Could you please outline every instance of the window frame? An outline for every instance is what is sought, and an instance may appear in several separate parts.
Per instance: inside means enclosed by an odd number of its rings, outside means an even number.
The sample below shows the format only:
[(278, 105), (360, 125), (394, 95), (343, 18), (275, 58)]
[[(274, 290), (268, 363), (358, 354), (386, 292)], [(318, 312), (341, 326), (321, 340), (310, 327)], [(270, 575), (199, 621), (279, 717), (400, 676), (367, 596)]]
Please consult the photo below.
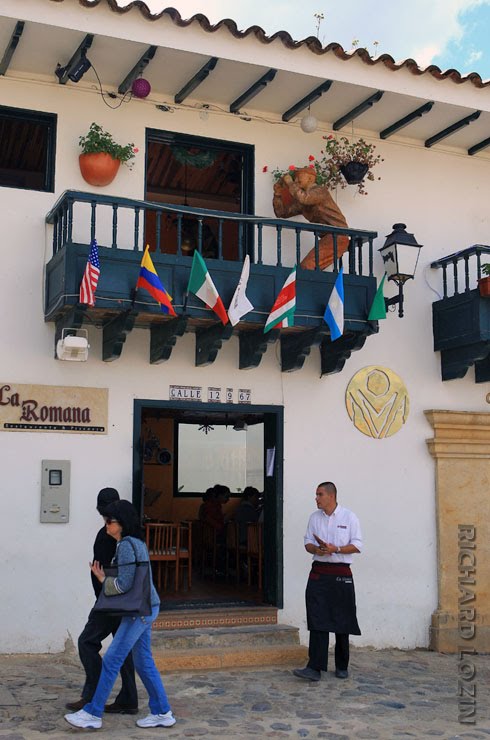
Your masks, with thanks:
[(38, 192), (54, 192), (55, 188), (55, 177), (56, 147), (58, 115), (54, 113), (50, 113), (8, 106), (0, 105), (0, 117), (23, 122), (35, 123), (47, 126), (46, 159), (46, 164), (44, 174), (44, 182), (43, 187), (39, 188), (8, 184), (2, 183), (0, 175), (0, 187), (24, 190)]

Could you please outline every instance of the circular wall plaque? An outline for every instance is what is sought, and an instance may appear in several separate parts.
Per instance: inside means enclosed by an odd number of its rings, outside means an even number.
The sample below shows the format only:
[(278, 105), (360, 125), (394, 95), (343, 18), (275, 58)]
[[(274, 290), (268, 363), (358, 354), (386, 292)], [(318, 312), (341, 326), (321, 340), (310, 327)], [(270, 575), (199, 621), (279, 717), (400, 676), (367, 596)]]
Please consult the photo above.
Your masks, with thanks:
[(369, 366), (362, 369), (355, 374), (349, 383), (346, 390), (346, 406), (349, 416), (355, 427), (365, 435), (378, 439), (393, 435), (398, 432), (408, 418), (409, 410), (409, 401), (408, 392), (402, 379), (390, 369), (376, 366)]

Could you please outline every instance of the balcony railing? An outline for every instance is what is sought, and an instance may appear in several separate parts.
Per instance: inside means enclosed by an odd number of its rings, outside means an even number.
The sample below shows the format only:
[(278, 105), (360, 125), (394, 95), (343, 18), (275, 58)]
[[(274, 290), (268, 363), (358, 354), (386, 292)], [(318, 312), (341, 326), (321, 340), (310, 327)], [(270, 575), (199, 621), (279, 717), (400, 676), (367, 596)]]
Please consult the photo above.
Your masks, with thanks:
[[(299, 264), (305, 253), (314, 248), (315, 270), (297, 270), (295, 326), (280, 332), (283, 369), (296, 369), (296, 359), (285, 361), (286, 348), (294, 345), (293, 354), (303, 362), (313, 343), (325, 345), (325, 355), (335, 353), (342, 357), (342, 365), (352, 350), (361, 347), (367, 335), (377, 330), (377, 322), (368, 322), (367, 317), (376, 289), (376, 280), (373, 274), (373, 243), (377, 232), (219, 211), (73, 191), (66, 191), (45, 218), (52, 227), (52, 255), (46, 267), (46, 295), (45, 320), (56, 322), (56, 336), (65, 328), (79, 323), (88, 315), (91, 322), (104, 327), (103, 359), (115, 359), (114, 345), (122, 346), (126, 334), (133, 326), (150, 327), (153, 339), (159, 331), (167, 350), (175, 337), (192, 328), (200, 338), (206, 327), (213, 333), (209, 351), (203, 352), (195, 364), (205, 364), (202, 355), (209, 359), (218, 343), (235, 333), (240, 336), (240, 347), (250, 347), (240, 358), (240, 367), (249, 367), (251, 352), (257, 365), (267, 343), (280, 337), (278, 330), (263, 336), (263, 327), (272, 305), (293, 265)], [(194, 248), (203, 255), (225, 306), (229, 305), (240, 275), (245, 255), (250, 255), (251, 265), (247, 294), (254, 308), (236, 328), (218, 326), (215, 314), (187, 290)], [(134, 292), (143, 250), (147, 242), (151, 246), (154, 265), (163, 284), (172, 297), (178, 320), (171, 320), (161, 312), (160, 306), (142, 291)], [(344, 269), (345, 313), (345, 336), (333, 344), (322, 316), (341, 263)], [(101, 271), (94, 308), (79, 306), (78, 291), (88, 255), (88, 246), (94, 238), (98, 242)], [(319, 269), (320, 241), (325, 234), (331, 235), (333, 244), (333, 263), (331, 272)], [(338, 252), (339, 238), (348, 236), (349, 246), (344, 256)], [(113, 325), (117, 328), (114, 341), (108, 339)], [(329, 360), (324, 367), (334, 367)]]
[[(85, 244), (98, 237), (98, 224), (103, 218), (105, 237), (109, 235), (107, 212), (110, 211), (110, 248), (115, 250), (121, 247), (138, 252), (144, 250), (144, 218), (153, 217), (155, 221), (155, 251), (165, 253), (166, 246), (162, 237), (162, 219), (168, 214), (176, 219), (176, 257), (186, 256), (183, 247), (183, 224), (190, 218), (197, 222), (197, 250), (203, 252), (205, 222), (213, 223), (217, 246), (216, 259), (224, 260), (223, 233), (225, 224), (234, 224), (237, 230), (237, 248), (236, 259), (242, 263), (246, 253), (252, 251), (252, 262), (258, 265), (271, 264), (279, 267), (283, 266), (283, 244), (284, 232), (294, 235), (295, 261), (298, 265), (301, 261), (302, 237), (308, 234), (314, 235), (315, 269), (319, 270), (318, 250), (320, 238), (326, 234), (332, 235), (334, 250), (333, 270), (338, 271), (339, 261), (337, 243), (339, 236), (348, 236), (351, 242), (348, 269), (350, 274), (373, 276), (373, 242), (378, 232), (346, 228), (338, 228), (322, 224), (301, 223), (295, 221), (195, 208), (181, 205), (165, 204), (72, 191), (66, 191), (46, 217), (46, 222), (53, 225), (52, 245), (53, 257), (61, 248), (74, 242), (75, 204), (87, 204), (90, 208), (90, 221), (86, 222)], [(275, 253), (264, 259), (266, 237), (266, 232), (272, 232), (275, 243)], [(367, 273), (362, 248), (367, 242)], [(129, 213), (130, 219), (121, 219), (121, 212)], [(128, 239), (128, 227), (131, 223), (132, 238)]]
[(477, 244), (431, 263), (431, 268), (442, 268), (442, 284), (443, 294), (439, 301), (433, 302), (433, 319), (434, 351), (441, 351), (441, 374), (443, 381), (464, 377), (469, 367), (475, 365), (475, 382), (485, 382), (490, 380), (490, 298), (481, 296), (477, 285), (482, 276), (482, 257), (488, 254), (490, 263), (490, 246)]

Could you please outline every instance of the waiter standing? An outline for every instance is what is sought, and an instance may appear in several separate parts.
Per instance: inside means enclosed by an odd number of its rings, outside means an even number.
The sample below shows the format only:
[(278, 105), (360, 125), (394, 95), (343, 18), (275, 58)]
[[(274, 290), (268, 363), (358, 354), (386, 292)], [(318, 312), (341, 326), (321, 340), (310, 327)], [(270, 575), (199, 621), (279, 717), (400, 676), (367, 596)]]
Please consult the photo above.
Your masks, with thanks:
[(361, 635), (357, 620), (354, 585), (350, 566), (353, 554), (362, 552), (362, 539), (359, 521), (355, 514), (337, 503), (337, 489), (333, 482), (323, 482), (318, 485), (316, 492), (317, 511), (310, 516), (304, 540), (305, 549), (314, 556), (306, 590), (307, 625), (310, 632), (308, 665), (304, 668), (292, 671), (296, 677), (312, 681), (320, 681), (322, 670), (326, 672), (328, 661), (329, 632), (335, 633), (335, 676), (344, 679), (348, 677), (349, 649), (349, 634)]

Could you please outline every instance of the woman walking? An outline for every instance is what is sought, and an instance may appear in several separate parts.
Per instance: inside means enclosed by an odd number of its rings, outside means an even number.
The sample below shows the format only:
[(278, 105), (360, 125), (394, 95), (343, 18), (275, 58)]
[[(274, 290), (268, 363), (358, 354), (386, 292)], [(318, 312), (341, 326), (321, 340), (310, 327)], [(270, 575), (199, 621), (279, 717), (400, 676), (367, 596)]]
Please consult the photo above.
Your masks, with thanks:
[[(101, 675), (94, 695), (91, 700), (81, 711), (64, 715), (67, 722), (75, 727), (99, 729), (102, 725), (102, 715), (121, 666), (129, 652), (133, 651), (134, 666), (148, 693), (150, 714), (136, 722), (137, 726), (144, 728), (171, 727), (176, 721), (172, 713), (160, 675), (155, 665), (151, 651), (151, 633), (152, 623), (158, 615), (160, 604), (158, 595), (151, 579), (151, 569), (149, 569), (151, 584), (151, 602), (152, 612), (150, 616), (130, 617), (123, 617), (113, 640), (103, 658)], [(142, 530), (136, 510), (130, 502), (121, 500), (107, 506), (105, 518), (107, 533), (117, 541), (116, 553), (113, 563), (117, 568), (117, 576), (106, 576), (102, 567), (95, 560), (91, 567), (92, 572), (102, 584), (105, 595), (109, 597), (129, 591), (133, 584), (137, 567), (135, 562), (149, 561), (148, 551), (142, 539)]]

